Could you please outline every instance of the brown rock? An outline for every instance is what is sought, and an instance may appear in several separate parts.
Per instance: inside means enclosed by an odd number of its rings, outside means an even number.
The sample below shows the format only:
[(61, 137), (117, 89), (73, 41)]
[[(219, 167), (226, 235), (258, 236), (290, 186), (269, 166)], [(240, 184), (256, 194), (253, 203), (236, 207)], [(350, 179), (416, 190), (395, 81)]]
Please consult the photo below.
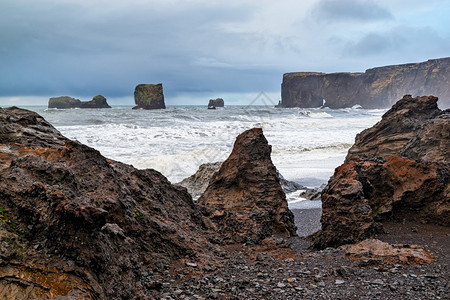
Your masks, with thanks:
[(334, 247), (348, 243), (353, 243), (370, 237), (382, 230), (382, 223), (391, 220), (397, 221), (408, 220), (433, 223), (444, 226), (450, 226), (450, 165), (448, 159), (450, 118), (447, 111), (440, 111), (436, 106), (437, 97), (415, 97), (405, 96), (385, 114), (380, 122), (373, 127), (364, 131), (357, 136), (355, 144), (351, 148), (344, 164), (336, 169), (335, 173), (322, 193), (322, 230), (313, 236), (313, 247), (318, 248)]
[(382, 120), (372, 127), (363, 131), (356, 136), (354, 145), (349, 150), (346, 161), (350, 161), (352, 157), (360, 155), (374, 155), (383, 157), (389, 155), (399, 155), (417, 160), (436, 161), (450, 161), (450, 124), (449, 120), (450, 116), (450, 112), (442, 111), (438, 108), (437, 104), (438, 98), (431, 96), (426, 96), (413, 98), (409, 95), (405, 95), (402, 99), (397, 102), (390, 110), (383, 115)]
[(219, 169), (222, 163), (223, 162), (216, 162), (214, 163), (207, 163), (200, 165), (196, 173), (183, 180), (177, 184), (186, 188), (190, 194), (194, 199), (198, 199), (205, 191), (208, 186), (211, 179), (214, 175)]
[(139, 299), (150, 298), (161, 288), (160, 275), (175, 261), (186, 256), (195, 261), (207, 261), (213, 265), (217, 258), (213, 252), (220, 254), (221, 250), (206, 240), (207, 235), (202, 228), (202, 216), (195, 207), (186, 189), (174, 186), (161, 174), (151, 169), (138, 170), (128, 165), (106, 159), (97, 151), (79, 143), (67, 139), (36, 113), (16, 108), (0, 109), (0, 298), (52, 298), (68, 296), (99, 299)]
[(430, 263), (434, 261), (432, 253), (417, 245), (407, 245), (399, 244), (391, 245), (376, 239), (367, 239), (356, 244), (339, 247), (345, 251), (344, 255), (353, 259), (360, 260), (371, 260), (369, 259), (387, 261), (393, 263)]
[(276, 170), (270, 158), (271, 148), (263, 134), (262, 129), (255, 128), (238, 135), (232, 152), (226, 161), (221, 165), (220, 169), (214, 176), (204, 194), (199, 198), (198, 203), (206, 208), (211, 216), (212, 220), (218, 224), (219, 232), (231, 241), (238, 242), (246, 241), (253, 242), (258, 242), (274, 234), (280, 234), (286, 236), (294, 236), (296, 231), (293, 218), (293, 214), (289, 211), (284, 193), (280, 185)]

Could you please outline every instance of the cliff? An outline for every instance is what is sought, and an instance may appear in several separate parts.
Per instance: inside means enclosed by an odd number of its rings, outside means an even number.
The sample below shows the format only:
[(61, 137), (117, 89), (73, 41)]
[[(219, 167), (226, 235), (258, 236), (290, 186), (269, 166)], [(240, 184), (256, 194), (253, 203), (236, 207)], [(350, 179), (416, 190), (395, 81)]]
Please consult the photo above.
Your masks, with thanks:
[(320, 249), (356, 242), (369, 238), (383, 231), (383, 225), (387, 222), (399, 222), (410, 221), (422, 223), (430, 223), (450, 227), (450, 165), (449, 160), (450, 138), (450, 110), (442, 111), (437, 106), (437, 97), (429, 96), (412, 98), (410, 95), (406, 95), (384, 114), (379, 123), (357, 135), (355, 143), (349, 151), (345, 163), (337, 168), (322, 193), (322, 229), (313, 236), (313, 246)]
[(77, 108), (112, 108), (108, 105), (107, 100), (104, 96), (100, 95), (95, 95), (92, 100), (88, 101), (83, 101), (67, 96), (55, 97), (49, 98), (48, 108), (66, 109)]
[(429, 60), (425, 62), (379, 67), (366, 70), (365, 73), (333, 73), (329, 74), (313, 72), (284, 73), (281, 89), (281, 107), (319, 107), (324, 105), (331, 108), (345, 108), (358, 104), (365, 108), (386, 108), (391, 106), (405, 94), (422, 95), (434, 95), (440, 99), (439, 106), (443, 108), (450, 107), (450, 58)]
[(134, 96), (136, 105), (133, 109), (164, 109), (166, 108), (164, 100), (163, 87), (161, 83), (157, 84), (141, 84), (137, 85), (134, 92)]

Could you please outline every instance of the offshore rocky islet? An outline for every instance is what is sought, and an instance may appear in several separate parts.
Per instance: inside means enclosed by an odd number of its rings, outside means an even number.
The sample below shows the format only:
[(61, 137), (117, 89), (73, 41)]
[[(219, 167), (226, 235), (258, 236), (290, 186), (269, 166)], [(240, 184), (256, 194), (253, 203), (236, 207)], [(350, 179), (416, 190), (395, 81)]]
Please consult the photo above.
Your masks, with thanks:
[(48, 104), (48, 108), (66, 109), (81, 108), (112, 108), (108, 105), (107, 100), (104, 96), (100, 95), (95, 95), (92, 100), (88, 101), (83, 101), (68, 96), (54, 97), (50, 98)]

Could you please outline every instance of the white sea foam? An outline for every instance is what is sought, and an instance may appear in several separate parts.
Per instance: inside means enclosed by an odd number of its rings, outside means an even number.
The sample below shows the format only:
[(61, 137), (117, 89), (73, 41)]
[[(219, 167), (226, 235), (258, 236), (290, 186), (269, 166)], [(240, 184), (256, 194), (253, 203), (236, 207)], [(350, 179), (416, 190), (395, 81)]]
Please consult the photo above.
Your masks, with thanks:
[(261, 127), (268, 141), (272, 146), (272, 160), (285, 178), (298, 182), (306, 186), (317, 186), (327, 182), (336, 167), (342, 163), (348, 149), (353, 143), (356, 134), (380, 120), (385, 110), (345, 109), (345, 111), (328, 109), (277, 109), (269, 107), (228, 107), (218, 110), (208, 110), (204, 107), (169, 107), (165, 110), (132, 110), (130, 106), (112, 109), (96, 110), (71, 110), (35, 109), (49, 121), (68, 138), (75, 139), (98, 150), (106, 157), (131, 164), (138, 168), (152, 168), (158, 170), (173, 182), (178, 182), (194, 173), (201, 163), (223, 161), (230, 153), (237, 135), (250, 128)]

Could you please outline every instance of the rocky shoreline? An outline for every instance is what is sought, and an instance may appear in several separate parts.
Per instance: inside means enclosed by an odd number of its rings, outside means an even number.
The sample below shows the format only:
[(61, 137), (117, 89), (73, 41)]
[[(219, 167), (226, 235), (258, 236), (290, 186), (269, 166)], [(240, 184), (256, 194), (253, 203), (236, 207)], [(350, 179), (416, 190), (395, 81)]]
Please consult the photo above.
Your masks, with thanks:
[[(320, 209), (290, 211), (276, 169), (271, 160), (271, 148), (260, 129), (254, 128), (239, 135), (228, 159), (216, 168), (196, 204), (184, 187), (173, 185), (160, 173), (150, 169), (142, 170), (101, 156), (98, 151), (64, 137), (38, 114), (14, 107), (0, 110), (0, 298), (21, 299), (303, 299), (449, 299), (450, 228), (448, 224), (448, 152), (442, 151), (448, 144), (448, 112), (437, 109), (435, 97), (413, 98), (406, 95), (385, 115), (380, 123), (358, 136), (345, 164), (338, 169), (322, 192), (323, 208), (321, 231), (308, 238), (300, 238), (318, 230)], [(381, 212), (377, 201), (383, 195), (393, 203), (384, 202)], [(389, 173), (394, 166), (398, 172)]]

